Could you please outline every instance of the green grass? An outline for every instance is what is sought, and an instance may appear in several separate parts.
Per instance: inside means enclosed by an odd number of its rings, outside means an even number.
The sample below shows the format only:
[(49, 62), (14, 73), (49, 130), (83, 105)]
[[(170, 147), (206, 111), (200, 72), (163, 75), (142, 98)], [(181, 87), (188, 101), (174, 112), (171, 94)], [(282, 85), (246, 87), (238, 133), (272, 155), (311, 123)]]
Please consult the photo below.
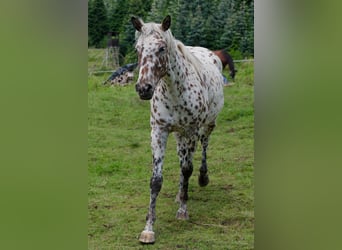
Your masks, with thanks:
[(212, 134), (208, 150), (208, 161), (210, 184), (202, 189), (197, 183), (198, 170), (201, 160), (201, 151), (199, 146), (194, 158), (194, 172), (190, 180), (188, 210), (190, 218), (187, 222), (174, 219), (179, 205), (174, 202), (178, 190), (179, 166), (174, 135), (169, 136), (163, 171), (164, 179), (163, 186), (157, 201), (157, 220), (154, 227), (156, 242), (152, 245), (141, 245), (138, 241), (138, 237), (145, 224), (145, 218), (149, 203), (149, 182), (151, 175), (151, 162), (149, 112), (149, 102), (140, 100), (134, 89), (134, 84), (123, 87), (105, 87), (100, 85), (109, 75), (89, 76), (88, 81), (88, 170), (89, 174), (88, 205), (88, 249), (95, 249), (254, 249), (254, 186), (253, 182), (254, 148), (253, 69), (253, 63), (236, 63), (238, 71), (235, 83), (229, 87), (225, 87), (225, 105), (217, 120), (217, 126)]

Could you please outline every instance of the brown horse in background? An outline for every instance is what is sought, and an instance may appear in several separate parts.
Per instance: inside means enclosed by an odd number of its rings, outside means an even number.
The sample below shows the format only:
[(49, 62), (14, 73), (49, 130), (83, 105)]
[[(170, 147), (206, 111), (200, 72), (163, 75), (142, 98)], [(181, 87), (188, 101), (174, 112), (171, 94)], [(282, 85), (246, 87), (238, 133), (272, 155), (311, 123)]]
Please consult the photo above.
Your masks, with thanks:
[(227, 64), (228, 64), (230, 72), (230, 75), (233, 80), (234, 80), (237, 70), (235, 69), (233, 60), (230, 54), (223, 49), (222, 50), (218, 50), (212, 51), (221, 59), (223, 70)]

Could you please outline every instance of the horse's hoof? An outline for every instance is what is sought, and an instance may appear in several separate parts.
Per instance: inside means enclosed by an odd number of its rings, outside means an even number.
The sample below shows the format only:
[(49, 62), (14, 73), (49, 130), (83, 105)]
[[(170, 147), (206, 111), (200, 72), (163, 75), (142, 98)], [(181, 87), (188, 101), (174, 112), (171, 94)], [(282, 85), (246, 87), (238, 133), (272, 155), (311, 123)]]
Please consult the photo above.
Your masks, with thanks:
[(149, 231), (145, 230), (140, 234), (139, 241), (142, 243), (147, 244), (151, 244), (155, 242), (155, 235), (153, 231)]
[(208, 185), (209, 181), (209, 178), (207, 174), (205, 175), (199, 175), (198, 180), (200, 186), (203, 187), (207, 185)]
[(177, 212), (176, 217), (177, 219), (182, 220), (188, 220), (189, 218), (188, 212), (183, 210), (184, 209), (179, 209)]

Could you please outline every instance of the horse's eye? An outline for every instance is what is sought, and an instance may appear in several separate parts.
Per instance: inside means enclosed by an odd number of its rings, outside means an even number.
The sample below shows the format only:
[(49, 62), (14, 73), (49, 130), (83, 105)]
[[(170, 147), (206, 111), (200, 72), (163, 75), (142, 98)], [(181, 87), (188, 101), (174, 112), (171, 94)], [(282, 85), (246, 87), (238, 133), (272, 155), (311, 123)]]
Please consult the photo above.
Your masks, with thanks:
[(159, 53), (163, 53), (165, 51), (165, 47), (160, 47), (158, 51)]

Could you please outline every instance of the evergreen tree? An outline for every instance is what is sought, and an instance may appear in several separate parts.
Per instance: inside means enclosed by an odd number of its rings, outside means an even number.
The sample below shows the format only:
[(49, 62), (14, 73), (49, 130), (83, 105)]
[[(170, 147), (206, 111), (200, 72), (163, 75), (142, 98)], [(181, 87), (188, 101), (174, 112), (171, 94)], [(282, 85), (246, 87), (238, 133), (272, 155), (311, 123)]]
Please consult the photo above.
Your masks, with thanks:
[(113, 7), (110, 13), (110, 21), (109, 19), (110, 30), (118, 33), (123, 32), (124, 28), (123, 22), (126, 18), (128, 14), (128, 4), (127, 0), (117, 0), (116, 4)]
[(129, 54), (131, 58), (134, 51), (135, 35), (135, 30), (132, 25), (130, 19), (132, 15), (145, 19), (147, 13), (146, 9), (151, 8), (151, 1), (135, 0), (129, 0), (128, 5), (128, 12), (127, 10), (128, 16), (127, 14), (123, 21), (123, 26), (124, 28), (122, 34), (120, 34), (121, 41), (120, 52), (120, 53), (124, 55)]
[(216, 45), (217, 41), (216, 36), (217, 38), (217, 33), (214, 16), (211, 16), (211, 15), (206, 19), (204, 27), (204, 38), (206, 41), (205, 47), (212, 49), (216, 49), (217, 46)]
[(190, 29), (187, 34), (189, 45), (194, 46), (206, 46), (206, 40), (204, 37), (204, 20), (202, 15), (201, 6), (199, 5), (198, 4), (191, 20), (191, 24)]
[(222, 33), (224, 20), (221, 20), (220, 17), (219, 13), (222, 12), (218, 5), (212, 4), (210, 7), (210, 11), (207, 18), (205, 19), (204, 30), (204, 38), (202, 38), (206, 40), (206, 47), (213, 50), (221, 49), (221, 46), (219, 42), (220, 41), (220, 37)]
[(164, 11), (166, 8), (166, 1), (164, 0), (153, 0), (151, 7), (151, 10), (147, 16), (146, 21), (147, 22), (161, 22), (165, 16), (164, 15)]
[(90, 35), (90, 40), (89, 42), (91, 46), (100, 47), (101, 47), (101, 43), (109, 30), (109, 29), (107, 21), (107, 12), (103, 0), (94, 0), (90, 2), (89, 14), (90, 22), (88, 19), (88, 31)]
[[(251, 1), (250, 5), (248, 5), (248, 10), (246, 11), (247, 27), (245, 34), (247, 41), (248, 47), (247, 45), (248, 50), (248, 54), (246, 54), (246, 56), (250, 56), (254, 55), (254, 1)], [(248, 2), (247, 0), (246, 3)]]
[(174, 27), (173, 31), (175, 35), (176, 38), (181, 41), (185, 44), (189, 44), (187, 37), (187, 34), (190, 29), (191, 25), (191, 20), (192, 16), (190, 16), (191, 5), (190, 1), (186, 0), (179, 0), (179, 10), (178, 15), (176, 18), (175, 22), (172, 22), (175, 24)]
[(173, 33), (177, 30), (177, 18), (179, 10), (178, 0), (169, 0), (168, 3), (168, 8), (166, 13), (164, 13), (165, 17), (166, 15), (170, 15), (172, 20), (171, 29)]
[(226, 18), (224, 27), (222, 35), (220, 38), (221, 39), (217, 42), (220, 44), (220, 48), (224, 48), (228, 50), (228, 51), (237, 49), (238, 45), (239, 34), (235, 31), (236, 21), (235, 19), (236, 15), (231, 16), (233, 17), (227, 18)]
[(219, 40), (219, 43), (222, 48), (225, 48), (229, 51), (241, 56), (248, 56), (253, 55), (254, 51), (254, 5), (252, 1), (250, 6), (246, 3), (248, 2), (244, 0), (229, 0), (231, 1), (221, 2), (222, 7), (227, 8), (227, 16), (224, 22), (224, 28), (221, 36)]
[(146, 21), (146, 17), (148, 13), (149, 11), (150, 13), (152, 2), (154, 0), (127, 0), (128, 6), (128, 13), (129, 17), (132, 15), (142, 18)]
[(248, 28), (248, 24), (247, 9), (245, 1), (241, 1), (237, 13), (237, 20), (235, 28), (236, 32), (236, 34), (238, 37), (238, 49), (244, 56), (249, 53), (248, 52), (248, 43), (247, 36)]
[(94, 18), (94, 12), (92, 10), (92, 1), (88, 0), (88, 47), (92, 45), (91, 43), (91, 39), (93, 28), (92, 29), (93, 25), (93, 24), (95, 20), (94, 21), (95, 16)]
[(140, 17), (146, 22), (161, 22), (166, 15), (171, 15), (172, 22), (171, 29), (176, 39), (180, 40), (187, 45), (195, 45), (206, 47), (210, 49), (227, 49), (230, 53), (234, 52), (236, 55), (247, 56), (253, 56), (254, 52), (254, 0), (196, 0), (192, 1), (184, 0), (88, 0), (88, 46), (93, 46), (100, 47), (108, 31), (112, 31), (120, 33), (120, 54), (128, 60), (133, 57), (134, 53), (135, 31), (130, 21), (132, 15)]

